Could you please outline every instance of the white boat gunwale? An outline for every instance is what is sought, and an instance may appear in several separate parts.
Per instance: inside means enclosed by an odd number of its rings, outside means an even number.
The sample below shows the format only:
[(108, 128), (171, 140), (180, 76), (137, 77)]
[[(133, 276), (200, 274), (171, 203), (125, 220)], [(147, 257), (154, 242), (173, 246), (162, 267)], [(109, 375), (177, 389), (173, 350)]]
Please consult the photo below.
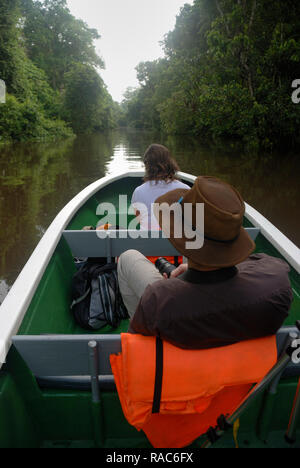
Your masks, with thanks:
[[(11, 340), (12, 336), (16, 335), (41, 279), (60, 240), (63, 232), (79, 209), (97, 192), (113, 182), (128, 177), (143, 177), (144, 171), (132, 170), (118, 173), (113, 176), (107, 176), (89, 185), (77, 195), (60, 211), (47, 230), (35, 249), (0, 307), (0, 368), (5, 361), (11, 344)], [(253, 208), (246, 203), (246, 211), (245, 216), (254, 226), (259, 228), (262, 234), (280, 253), (299, 274), (300, 272), (300, 249), (294, 244), (271, 223), (263, 216)], [(192, 183), (197, 177), (181, 172), (177, 175), (183, 180)]]

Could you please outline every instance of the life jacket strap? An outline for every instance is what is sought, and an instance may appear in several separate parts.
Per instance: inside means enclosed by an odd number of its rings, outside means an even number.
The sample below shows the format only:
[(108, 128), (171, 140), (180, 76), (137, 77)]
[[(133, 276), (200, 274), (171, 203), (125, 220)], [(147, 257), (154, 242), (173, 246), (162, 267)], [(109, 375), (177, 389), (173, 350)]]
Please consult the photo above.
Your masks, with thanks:
[(152, 414), (156, 414), (160, 412), (161, 396), (162, 392), (163, 370), (163, 342), (160, 337), (156, 337), (156, 371), (155, 378), (154, 393), (152, 410)]

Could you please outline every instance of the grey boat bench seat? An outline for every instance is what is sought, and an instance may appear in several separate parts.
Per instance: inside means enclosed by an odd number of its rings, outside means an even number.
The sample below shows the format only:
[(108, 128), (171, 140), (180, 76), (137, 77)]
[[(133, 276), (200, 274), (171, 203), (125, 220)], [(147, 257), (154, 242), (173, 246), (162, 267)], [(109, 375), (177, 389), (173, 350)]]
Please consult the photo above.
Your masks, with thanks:
[[(32, 336), (18, 335), (12, 338), (13, 344), (42, 388), (73, 389), (90, 389), (92, 377), (96, 378), (100, 389), (109, 390), (115, 390), (115, 384), (110, 364), (109, 355), (121, 353), (121, 335), (36, 335)], [(282, 354), (288, 337), (290, 333), (299, 333), (296, 327), (282, 327), (277, 333), (277, 344), (278, 358)], [(300, 376), (300, 366), (290, 361), (281, 378)], [(94, 344), (91, 358), (91, 343)]]
[[(67, 230), (63, 232), (63, 236), (67, 242), (74, 257), (106, 257), (109, 263), (111, 258), (120, 256), (124, 252), (128, 250), (134, 249), (139, 251), (146, 256), (179, 256), (180, 254), (171, 244), (161, 231), (146, 231), (132, 230), (82, 231), (77, 231)], [(245, 228), (252, 239), (255, 240), (260, 231), (260, 228)]]
[[(91, 378), (93, 374), (95, 366), (100, 390), (115, 390), (115, 385), (110, 364), (109, 355), (121, 353), (121, 336), (116, 334), (98, 335), (87, 335), (17, 335), (12, 338), (12, 342), (32, 373), (36, 378), (39, 385), (43, 388), (91, 389)], [(98, 344), (94, 349), (91, 361), (91, 350), (89, 346), (90, 342)]]

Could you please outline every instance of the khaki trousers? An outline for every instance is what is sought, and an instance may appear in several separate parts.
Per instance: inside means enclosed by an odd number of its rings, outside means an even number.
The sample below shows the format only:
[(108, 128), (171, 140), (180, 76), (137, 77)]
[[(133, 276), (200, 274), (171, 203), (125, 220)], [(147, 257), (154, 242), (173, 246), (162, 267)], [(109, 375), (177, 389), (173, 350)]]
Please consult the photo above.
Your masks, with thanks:
[(147, 286), (159, 280), (165, 280), (155, 267), (146, 257), (136, 250), (128, 250), (119, 257), (118, 266), (118, 278), (120, 289), (124, 303), (131, 318), (134, 314), (139, 302)]

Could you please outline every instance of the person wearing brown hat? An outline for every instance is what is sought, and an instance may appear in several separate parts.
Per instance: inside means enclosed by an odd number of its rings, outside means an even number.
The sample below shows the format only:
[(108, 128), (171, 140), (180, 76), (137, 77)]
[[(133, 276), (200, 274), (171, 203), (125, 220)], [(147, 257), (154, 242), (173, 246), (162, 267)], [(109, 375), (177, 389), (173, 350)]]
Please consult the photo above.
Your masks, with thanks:
[[(245, 204), (239, 192), (232, 186), (214, 177), (197, 177), (191, 190), (179, 189), (167, 193), (156, 200), (153, 210), (161, 229), (178, 252), (187, 258), (188, 264), (179, 268), (168, 280), (164, 280), (153, 265), (137, 251), (129, 251), (122, 254), (119, 260), (118, 271), (121, 292), (125, 303), (132, 317), (129, 332), (142, 334), (148, 336), (159, 336), (177, 346), (188, 349), (199, 349), (222, 346), (244, 340), (257, 338), (274, 334), (281, 326), (288, 314), (293, 297), (288, 275), (289, 267), (285, 261), (263, 254), (252, 254), (256, 246), (242, 225), (245, 211)], [(201, 248), (192, 242), (191, 233), (202, 238)], [(198, 220), (199, 207), (204, 207), (204, 216)], [(178, 236), (178, 226), (182, 220), (184, 228)], [(164, 211), (168, 207), (173, 209)]]

